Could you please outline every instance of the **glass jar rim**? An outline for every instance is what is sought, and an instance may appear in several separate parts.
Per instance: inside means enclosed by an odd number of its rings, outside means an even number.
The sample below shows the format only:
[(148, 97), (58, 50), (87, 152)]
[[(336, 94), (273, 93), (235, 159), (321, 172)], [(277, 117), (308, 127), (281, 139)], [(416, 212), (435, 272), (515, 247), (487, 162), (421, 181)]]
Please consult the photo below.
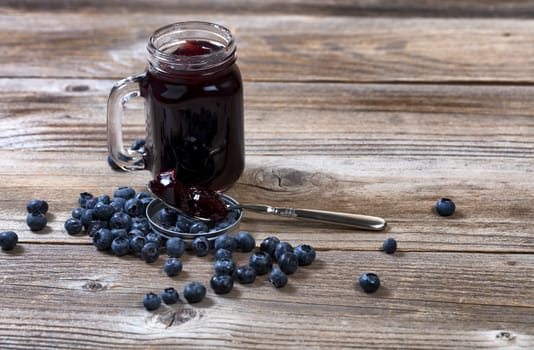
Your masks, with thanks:
[[(227, 28), (221, 25), (209, 22), (197, 21), (186, 21), (173, 23), (162, 27), (153, 32), (149, 38), (147, 46), (148, 55), (148, 59), (150, 63), (156, 70), (171, 73), (168, 71), (181, 72), (192, 72), (215, 69), (221, 66), (225, 66), (229, 63), (235, 61), (236, 44), (233, 36)], [(186, 40), (204, 40), (217, 43), (223, 49), (203, 54), (189, 56), (173, 54), (170, 50), (182, 41), (182, 43)]]

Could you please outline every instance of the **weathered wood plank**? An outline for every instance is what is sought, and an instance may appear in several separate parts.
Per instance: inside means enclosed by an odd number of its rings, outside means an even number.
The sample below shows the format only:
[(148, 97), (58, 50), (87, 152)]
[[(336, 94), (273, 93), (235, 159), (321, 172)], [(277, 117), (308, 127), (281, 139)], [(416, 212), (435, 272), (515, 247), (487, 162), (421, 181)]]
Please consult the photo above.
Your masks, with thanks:
[[(154, 264), (147, 264), (135, 258), (117, 258), (88, 247), (22, 244), (14, 253), (1, 253), (2, 285), (0, 336), (4, 349), (33, 348), (63, 348), (118, 347), (127, 349), (166, 348), (262, 348), (266, 346), (278, 348), (370, 347), (391, 348), (493, 348), (509, 346), (527, 349), (534, 344), (534, 306), (532, 297), (534, 264), (533, 255), (506, 255), (431, 253), (402, 253), (391, 256), (378, 252), (319, 252), (316, 262), (291, 276), (289, 285), (279, 291), (270, 286), (263, 275), (250, 286), (236, 284), (232, 292), (224, 296), (215, 295), (208, 287), (208, 296), (201, 304), (164, 306), (152, 314), (141, 307), (142, 294), (172, 286), (180, 291), (188, 280), (198, 280), (206, 284), (212, 273), (212, 257), (200, 258), (184, 255), (184, 272), (172, 279), (164, 275), (161, 266), (163, 258)], [(365, 295), (356, 284), (358, 274), (371, 270), (381, 275), (383, 286), (375, 295)], [(236, 260), (243, 263), (248, 255), (236, 253)], [(374, 338), (370, 334), (388, 334)]]
[[(531, 252), (534, 246), (532, 234), (533, 196), (532, 161), (520, 159), (501, 161), (478, 159), (403, 159), (396, 157), (347, 157), (313, 156), (286, 157), (248, 156), (246, 172), (230, 193), (244, 203), (269, 203), (274, 205), (310, 208), (370, 214), (384, 217), (391, 223), (386, 232), (374, 233), (347, 230), (343, 228), (268, 217), (247, 212), (240, 228), (250, 230), (258, 241), (273, 233), (295, 241), (307, 241), (322, 249), (361, 250), (377, 250), (386, 237), (393, 236), (399, 240), (399, 250), (515, 252)], [(141, 191), (151, 176), (146, 172), (124, 174), (111, 171), (105, 162), (105, 152), (92, 152), (83, 154), (59, 152), (34, 152), (2, 151), (0, 159), (0, 228), (18, 231), (24, 242), (61, 242), (90, 244), (87, 237), (70, 238), (63, 230), (63, 223), (70, 215), (80, 192), (89, 191), (96, 195), (113, 193), (114, 188), (124, 185), (132, 185)], [(31, 233), (25, 225), (25, 202), (33, 198), (44, 198), (50, 202), (52, 219), (47, 230), (40, 234)], [(434, 202), (441, 196), (450, 196), (457, 202), (458, 212), (453, 218), (442, 218), (431, 212)]]
[(157, 27), (180, 20), (210, 20), (229, 26), (237, 38), (239, 49), (239, 60), (245, 81), (284, 81), (400, 82), (465, 82), (469, 81), (531, 83), (534, 70), (529, 58), (534, 55), (532, 43), (534, 25), (531, 21), (506, 19), (485, 19), (365, 18), (301, 15), (281, 15), (267, 18), (263, 15), (203, 14), (183, 14), (179, 11), (150, 14), (134, 13), (128, 15), (74, 12), (32, 14), (27, 12), (11, 11), (0, 16), (0, 49), (4, 54), (0, 60), (0, 77), (62, 77), (121, 78), (140, 72), (145, 66), (145, 45), (148, 35)]
[(517, 17), (522, 18), (534, 16), (534, 8), (529, 0), (504, 1), (500, 0), (488, 0), (476, 2), (470, 1), (445, 0), (438, 3), (434, 1), (390, 0), (369, 1), (365, 0), (337, 0), (333, 1), (311, 0), (292, 0), (288, 1), (272, 0), (256, 1), (244, 0), (222, 1), (204, 0), (183, 0), (178, 2), (171, 0), (131, 0), (126, 3), (120, 0), (109, 0), (104, 3), (98, 0), (49, 0), (45, 1), (35, 0), (3, 0), (2, 5), (6, 11), (14, 9), (28, 11), (82, 11), (87, 13), (104, 12), (114, 12), (125, 13), (140, 12), (148, 14), (157, 13), (178, 12), (182, 14), (201, 13), (208, 11), (218, 13), (233, 14), (237, 12), (244, 14), (303, 14), (349, 16), (433, 17)]

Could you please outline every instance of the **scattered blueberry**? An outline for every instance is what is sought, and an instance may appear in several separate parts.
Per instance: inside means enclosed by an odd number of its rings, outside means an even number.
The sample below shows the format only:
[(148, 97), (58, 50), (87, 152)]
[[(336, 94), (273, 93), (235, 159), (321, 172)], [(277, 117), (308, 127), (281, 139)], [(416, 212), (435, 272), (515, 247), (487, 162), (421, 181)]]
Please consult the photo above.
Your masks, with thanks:
[(128, 231), (127, 231), (124, 229), (111, 229), (111, 234), (112, 232), (113, 239), (115, 239), (119, 237), (124, 237), (129, 238), (128, 235)]
[(80, 219), (74, 218), (70, 218), (65, 221), (64, 226), (64, 227), (68, 234), (73, 235), (75, 235), (81, 233), (83, 229), (83, 225)]
[(232, 259), (232, 251), (222, 248), (216, 250), (214, 255), (216, 260), (221, 259)]
[(236, 239), (230, 234), (223, 234), (218, 236), (215, 240), (214, 246), (216, 250), (220, 249), (224, 249), (232, 251), (236, 250), (237, 244)]
[(121, 197), (127, 200), (131, 198), (134, 198), (136, 193), (134, 189), (132, 187), (126, 186), (125, 186), (117, 188), (114, 193), (114, 197)]
[(160, 210), (157, 215), (159, 223), (164, 226), (170, 226), (175, 225), (178, 217), (178, 213), (176, 210), (169, 208), (165, 207)]
[(272, 268), (272, 259), (270, 255), (265, 252), (255, 252), (250, 256), (249, 261), (249, 266), (250, 266), (255, 270), (257, 275), (263, 275), (269, 272)]
[(281, 242), (280, 241), (277, 237), (273, 236), (271, 236), (266, 238), (261, 242), (260, 246), (260, 250), (267, 253), (268, 254), (272, 257), (274, 256), (275, 249), (277, 244)]
[(142, 192), (137, 192), (134, 197), (134, 198), (141, 199), (147, 198), (152, 199), (152, 197), (150, 193), (145, 191), (140, 191)]
[(144, 236), (134, 236), (129, 239), (129, 243), (130, 251), (136, 253), (140, 253), (145, 244), (145, 240)]
[(159, 307), (161, 303), (161, 299), (158, 295), (151, 292), (146, 294), (145, 293), (143, 300), (143, 304), (146, 309), (147, 310), (151, 311), (155, 310)]
[(205, 256), (209, 253), (210, 249), (209, 241), (204, 236), (200, 236), (200, 237), (195, 238), (192, 243), (192, 247), (193, 254), (199, 257)]
[(139, 216), (143, 214), (143, 210), (144, 208), (143, 204), (140, 199), (133, 198), (129, 198), (124, 205), (124, 211), (129, 215), (133, 217)]
[(169, 305), (177, 303), (179, 299), (179, 295), (177, 291), (173, 288), (171, 287), (169, 288), (165, 288), (161, 295), (161, 298), (165, 304)]
[(72, 208), (71, 215), (72, 217), (77, 219), (81, 219), (82, 213), (84, 212), (84, 208), (78, 207), (73, 209)]
[(275, 259), (278, 261), (282, 254), (283, 254), (286, 252), (293, 252), (293, 248), (291, 244), (288, 242), (281, 242), (277, 244), (275, 248), (274, 255)]
[(166, 243), (166, 252), (169, 257), (179, 258), (180, 257), (185, 253), (185, 244), (183, 240), (179, 237), (173, 237), (169, 239), (168, 239)]
[(157, 244), (158, 246), (158, 247), (162, 245), (163, 239), (161, 235), (159, 233), (155, 232), (151, 232), (147, 234), (146, 233), (145, 240), (146, 238), (146, 242), (153, 242)]
[(14, 249), (16, 245), (18, 242), (18, 236), (15, 232), (11, 231), (3, 231), (5, 232), (0, 232), (0, 246), (2, 250), (6, 250), (6, 251)]
[(200, 221), (197, 221), (190, 225), (189, 229), (189, 233), (199, 233), (208, 232), (209, 230), (208, 226), (204, 222)]
[(86, 229), (87, 229), (93, 220), (95, 220), (94, 209), (85, 209), (82, 213), (81, 218), (80, 218), (83, 225)]
[(94, 209), (94, 208), (98, 202), (96, 198), (90, 198), (89, 200), (88, 198), (85, 204), (85, 208), (88, 209)]
[(27, 203), (27, 212), (30, 213), (41, 213), (46, 214), (49, 208), (48, 204), (45, 200), (35, 199), (28, 202)]
[(252, 283), (255, 281), (256, 277), (256, 273), (255, 269), (250, 266), (246, 265), (248, 266), (241, 266), (236, 269), (235, 274), (235, 275), (237, 279), (241, 284), (245, 284)]
[(123, 256), (129, 253), (130, 249), (129, 243), (129, 239), (124, 236), (120, 236), (112, 240), (111, 247), (111, 249), (114, 255), (119, 256)]
[(185, 233), (190, 231), (189, 228), (191, 224), (190, 220), (183, 216), (178, 216), (175, 223), (175, 227), (180, 231), (178, 232), (183, 232)]
[(80, 193), (78, 200), (80, 207), (85, 208), (86, 206), (86, 201), (94, 197), (93, 196), (91, 193), (87, 192), (82, 192), (84, 193)]
[(141, 256), (144, 261), (148, 263), (152, 263), (156, 261), (158, 258), (160, 253), (159, 246), (159, 245), (154, 242), (146, 242), (141, 250)]
[(269, 281), (274, 287), (279, 288), (283, 287), (287, 284), (288, 280), (288, 276), (281, 270), (277, 268), (274, 268), (271, 272), (269, 276)]
[(170, 258), (165, 261), (165, 262), (163, 266), (164, 272), (170, 277), (172, 277), (178, 275), (182, 270), (182, 262), (177, 258)]
[(451, 199), (447, 198), (440, 198), (436, 203), (435, 208), (437, 213), (441, 216), (450, 216), (454, 213), (456, 208), (455, 204)]
[(47, 224), (47, 220), (45, 215), (41, 212), (32, 212), (27, 215), (26, 220), (27, 225), (29, 226), (30, 230), (35, 231), (39, 231), (45, 228)]
[(210, 280), (210, 285), (213, 291), (217, 294), (224, 294), (228, 293), (232, 290), (233, 286), (233, 280), (231, 276), (229, 275), (221, 274), (217, 274), (219, 275), (214, 275)]
[(136, 229), (146, 234), (147, 233), (151, 230), (150, 224), (147, 218), (145, 217), (133, 217), (132, 220), (130, 229)]
[(111, 200), (110, 196), (106, 194), (105, 194), (97, 197), (97, 202), (106, 204), (110, 204)]
[(103, 202), (97, 202), (94, 208), (94, 217), (100, 220), (102, 220), (106, 221), (110, 219), (113, 214), (114, 214), (115, 210), (110, 204), (107, 204)]
[(392, 254), (396, 251), (397, 247), (397, 243), (395, 239), (393, 238), (389, 238), (384, 241), (382, 246), (382, 250), (388, 254)]
[(237, 249), (238, 249), (243, 252), (251, 252), (255, 247), (256, 243), (254, 237), (247, 231), (240, 231), (237, 235), (235, 239), (237, 244)]
[(113, 236), (110, 230), (105, 228), (101, 228), (97, 231), (96, 231), (93, 237), (93, 242), (95, 246), (97, 249), (102, 251), (109, 250), (113, 241)]
[(91, 237), (95, 237), (94, 236), (98, 230), (99, 230), (102, 228), (107, 228), (106, 222), (105, 222), (98, 220), (92, 220), (88, 225), (86, 229), (87, 234)]
[(112, 229), (123, 229), (130, 230), (132, 222), (132, 221), (131, 217), (127, 214), (123, 212), (117, 212), (112, 215), (112, 216), (109, 221), (109, 227)]
[(225, 275), (231, 275), (235, 272), (236, 267), (235, 263), (230, 259), (219, 259), (215, 261), (214, 265), (214, 269), (216, 274)]
[(364, 292), (368, 293), (372, 293), (376, 291), (377, 291), (380, 286), (380, 282), (379, 278), (376, 274), (372, 273), (363, 273), (359, 278), (359, 283)]
[(186, 300), (190, 303), (195, 303), (199, 302), (205, 297), (206, 293), (206, 289), (204, 285), (199, 282), (193, 281), (188, 283), (187, 283), (184, 288), (183, 295)]
[(299, 266), (306, 266), (311, 264), (314, 260), (316, 256), (316, 252), (314, 248), (311, 246), (307, 244), (301, 244), (296, 247), (295, 248), (293, 252), (297, 257)]
[(293, 274), (298, 268), (298, 260), (296, 255), (292, 252), (287, 252), (283, 253), (278, 260), (278, 265), (280, 269), (281, 270), (288, 275)]

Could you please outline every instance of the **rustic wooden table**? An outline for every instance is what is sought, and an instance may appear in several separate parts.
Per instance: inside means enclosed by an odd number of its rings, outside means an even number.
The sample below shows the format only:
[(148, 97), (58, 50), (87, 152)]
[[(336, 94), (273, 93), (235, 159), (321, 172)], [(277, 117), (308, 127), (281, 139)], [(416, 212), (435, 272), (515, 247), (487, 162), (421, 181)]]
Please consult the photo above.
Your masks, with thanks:
[[(18, 232), (20, 244), (11, 252), (0, 251), (0, 349), (125, 348), (129, 349), (372, 348), (457, 348), (534, 348), (534, 34), (534, 3), (526, 1), (441, 2), (319, 0), (269, 1), (75, 1), (3, 0), (0, 4), (0, 229)], [(118, 79), (143, 71), (145, 64), (145, 42), (150, 32), (163, 25), (182, 20), (208, 20), (227, 25), (237, 37), (239, 61), (245, 83), (246, 125), (246, 171), (230, 193), (241, 201), (371, 214), (388, 219), (387, 231), (375, 233), (246, 214), (240, 228), (251, 231), (258, 243), (271, 234), (294, 244), (308, 243), (318, 248), (317, 261), (293, 274), (287, 287), (275, 290), (263, 275), (251, 286), (237, 284), (229, 295), (218, 296), (208, 288), (207, 298), (199, 304), (180, 303), (149, 312), (142, 307), (143, 294), (172, 286), (180, 291), (188, 280), (210, 281), (213, 258), (197, 258), (186, 253), (183, 272), (176, 278), (167, 278), (162, 269), (164, 257), (149, 265), (134, 257), (119, 258), (96, 250), (87, 236), (69, 236), (62, 227), (81, 192), (108, 194), (125, 184), (142, 191), (150, 176), (149, 172), (123, 173), (110, 170), (106, 162), (106, 101), (110, 88)], [(32, 198), (46, 199), (50, 205), (47, 229), (32, 233), (25, 224), (25, 204)], [(130, 110), (125, 134), (131, 141), (144, 133), (141, 103)], [(377, 294), (364, 294), (356, 282), (363, 272), (376, 272), (383, 282)], [(450, 218), (439, 217), (432, 210), (437, 198), (453, 197), (459, 210)], [(396, 237), (400, 249), (392, 256), (378, 250), (386, 237)], [(236, 253), (237, 263), (244, 263), (248, 255)]]

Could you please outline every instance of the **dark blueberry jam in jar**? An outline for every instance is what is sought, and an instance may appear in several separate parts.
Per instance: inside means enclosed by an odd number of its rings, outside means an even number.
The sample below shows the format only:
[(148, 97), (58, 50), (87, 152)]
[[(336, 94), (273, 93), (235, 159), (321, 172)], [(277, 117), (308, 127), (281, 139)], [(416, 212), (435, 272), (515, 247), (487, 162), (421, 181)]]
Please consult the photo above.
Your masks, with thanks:
[(125, 91), (121, 98), (123, 104), (131, 96), (142, 96), (145, 100), (146, 124), (146, 142), (143, 155), (131, 150), (124, 150), (122, 143), (117, 141), (117, 123), (110, 122), (110, 111), (114, 106), (108, 106), (108, 133), (110, 141), (110, 153), (115, 162), (124, 169), (149, 169), (154, 178), (149, 184), (151, 191), (170, 205), (183, 209), (186, 213), (194, 215), (195, 210), (214, 211), (213, 216), (226, 215), (217, 194), (227, 190), (237, 181), (244, 169), (244, 146), (243, 89), (240, 72), (236, 64), (236, 44), (230, 32), (222, 26), (205, 22), (181, 22), (164, 27), (154, 32), (148, 42), (148, 67), (145, 73), (126, 79), (124, 84), (136, 83), (138, 91)]

